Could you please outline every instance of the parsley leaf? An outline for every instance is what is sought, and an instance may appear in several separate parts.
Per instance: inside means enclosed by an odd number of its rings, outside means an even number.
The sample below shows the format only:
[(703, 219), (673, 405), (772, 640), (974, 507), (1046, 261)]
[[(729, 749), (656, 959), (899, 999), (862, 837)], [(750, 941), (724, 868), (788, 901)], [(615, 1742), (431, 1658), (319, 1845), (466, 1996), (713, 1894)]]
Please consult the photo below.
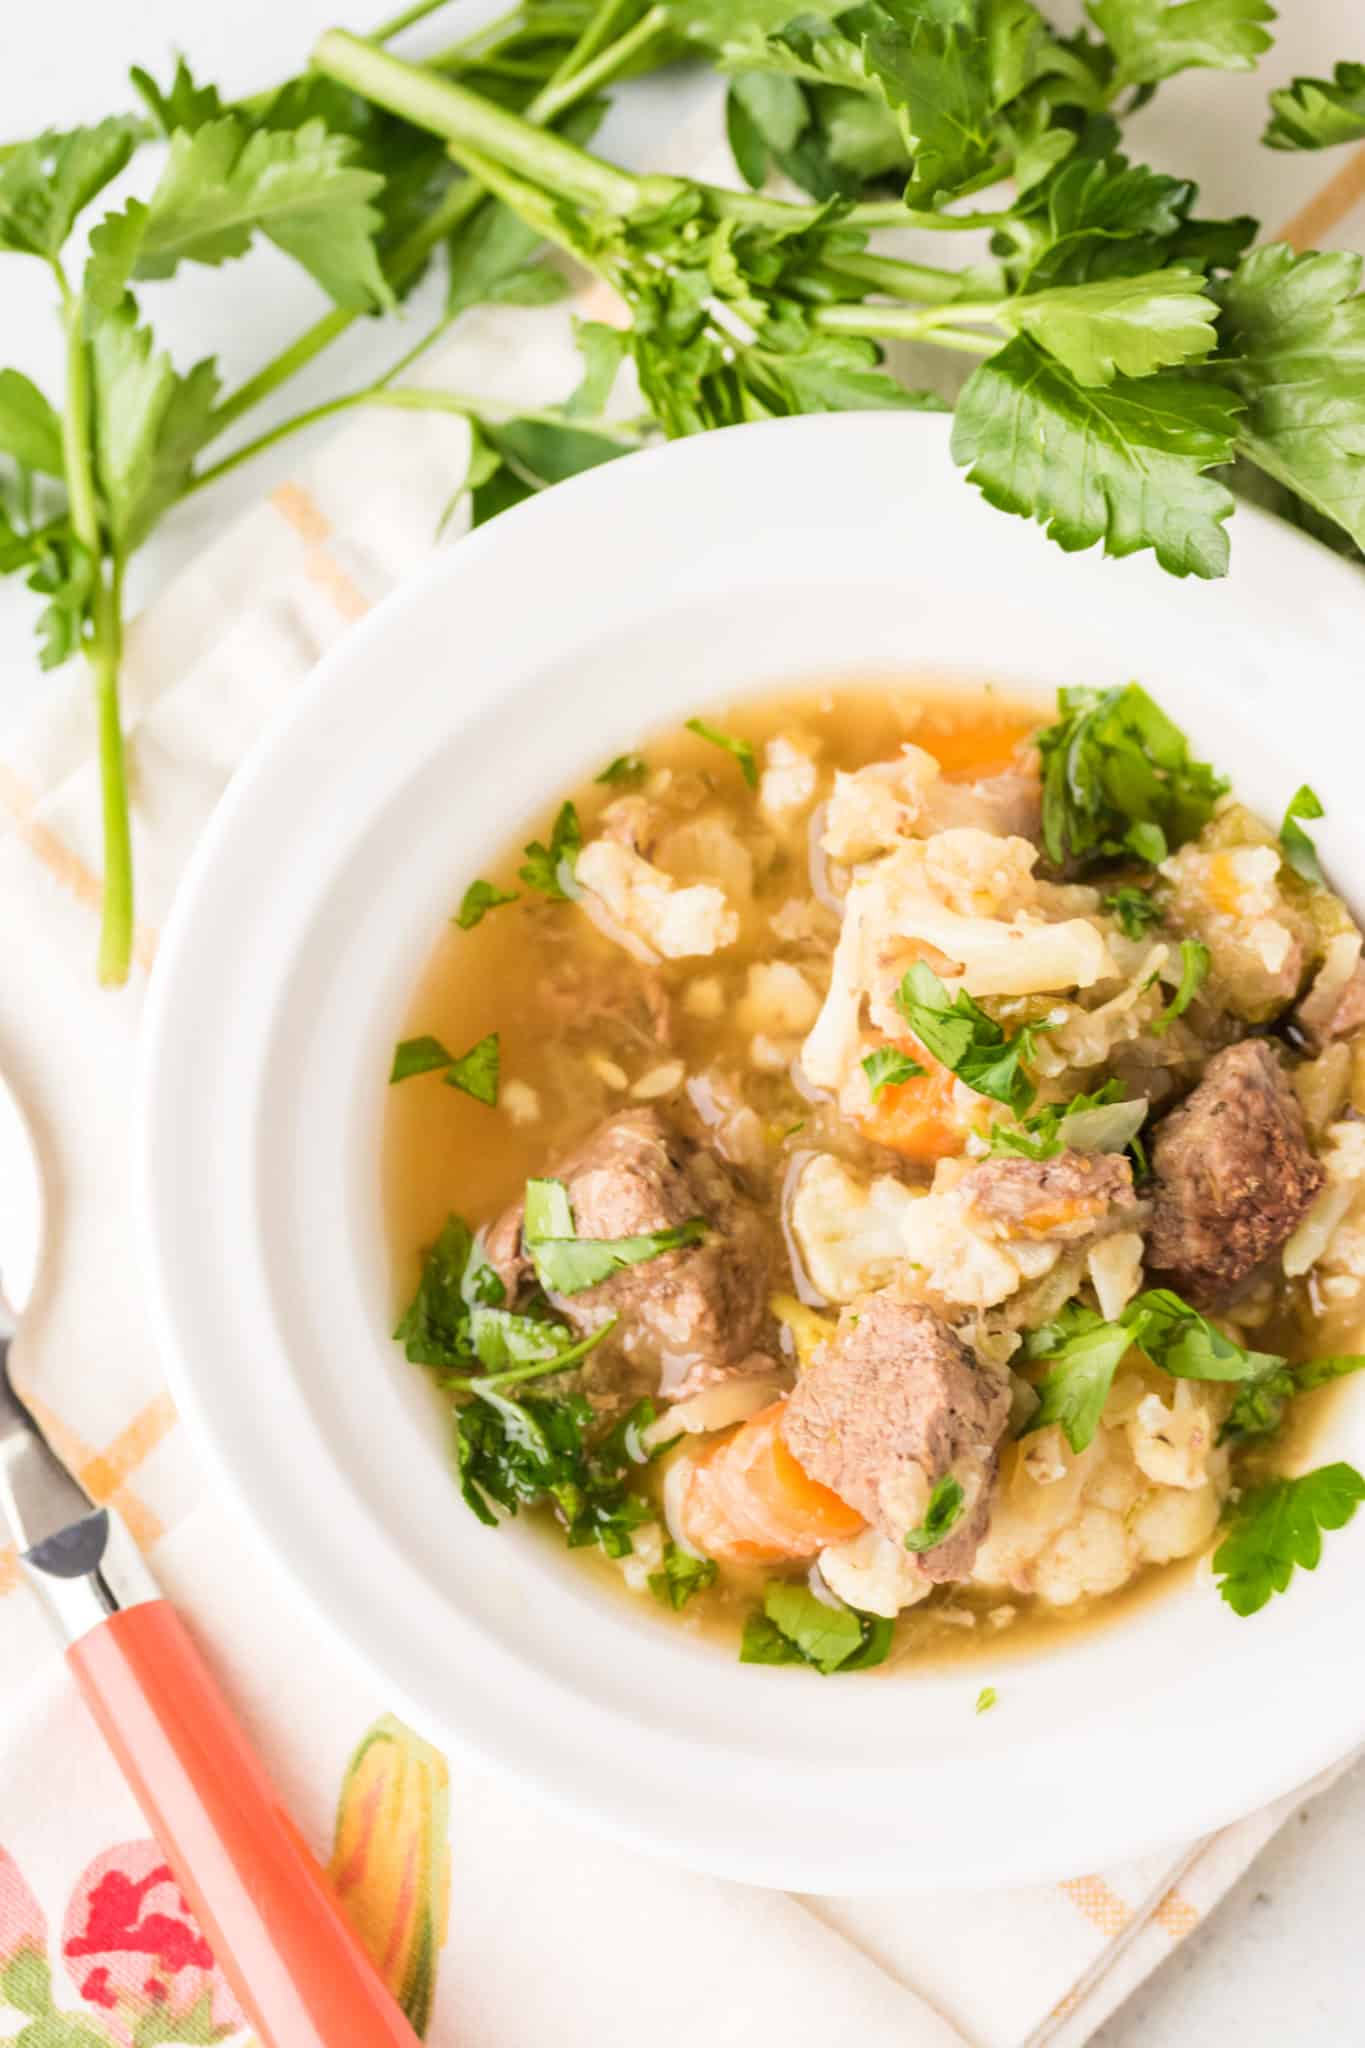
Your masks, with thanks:
[(518, 1402), (489, 1387), (475, 1389), (475, 1396), (457, 1414), (456, 1454), (462, 1494), (479, 1519), (492, 1527), (497, 1523), (490, 1501), (514, 1516), (522, 1507), (550, 1506), (571, 1548), (597, 1543), (613, 1558), (628, 1555), (633, 1548), (632, 1531), (655, 1517), (650, 1503), (631, 1492), (619, 1472), (596, 1455), (592, 1439), (595, 1416), (590, 1402), (576, 1394), (557, 1401), (532, 1396)]
[(1140, 1336), (1140, 1330), (1125, 1323), (1111, 1323), (1074, 1300), (1051, 1322), (1029, 1334), (1025, 1348), (1027, 1358), (1051, 1360), (1050, 1368), (1038, 1386), (1040, 1405), (1021, 1433), (1028, 1434), (1055, 1423), (1060, 1426), (1073, 1453), (1080, 1454), (1093, 1440), (1119, 1364)]
[(1058, 692), (1059, 719), (1036, 736), (1043, 769), (1043, 834), (1048, 857), (1059, 866), (1069, 859), (1084, 862), (1136, 853), (1153, 863), (1198, 833), (1227, 787), (1226, 780), (1191, 756), (1186, 736), (1136, 683), (1104, 691), (1071, 687)]
[(382, 188), (381, 176), (356, 164), (350, 140), (331, 134), (320, 119), (292, 129), (251, 131), (233, 115), (171, 135), (168, 161), (148, 203), (135, 200), (97, 231), (99, 264), (97, 296), (106, 307), (117, 303), (117, 270), (143, 278), (169, 277), (183, 260), (214, 266), (245, 253), (258, 230), (300, 263), (339, 305), (366, 312), (391, 306), (394, 296), (380, 269), (374, 238), (381, 218), (373, 203)]
[(1116, 54), (1118, 84), (1155, 84), (1189, 67), (1207, 67), (1239, 71), (1252, 70), (1273, 39), (1267, 25), (1276, 15), (1268, 0), (1088, 0), (1087, 11)]
[(50, 132), (17, 148), (0, 167), (0, 248), (55, 260), (83, 208), (124, 169), (132, 154), (139, 128), (135, 118), (118, 117), (66, 132)]
[(1111, 1079), (1091, 1094), (1079, 1093), (1064, 1104), (1052, 1104), (1014, 1124), (1000, 1119), (992, 1124), (990, 1132), (991, 1156), (1019, 1155), (1038, 1161), (1054, 1158), (1064, 1150), (1086, 1152), (1122, 1152), (1133, 1143), (1147, 1116), (1149, 1104), (1146, 1098), (1124, 1101), (1122, 1083)]
[(1345, 61), (1336, 63), (1332, 80), (1297, 76), (1290, 86), (1270, 93), (1272, 117), (1262, 139), (1267, 146), (1283, 150), (1313, 150), (1365, 139), (1365, 63)]
[(489, 911), (520, 900), (516, 892), (504, 892), (483, 879), (476, 879), (468, 887), (463, 897), (460, 908), (453, 920), (461, 930), (469, 930), (478, 925)]
[(554, 900), (571, 900), (575, 892), (574, 875), (576, 859), (582, 845), (581, 829), (576, 810), (570, 801), (561, 806), (554, 822), (548, 846), (537, 840), (524, 847), (525, 864), (518, 871), (520, 880)]
[(994, 1708), (998, 1702), (998, 1694), (996, 1688), (992, 1686), (986, 1686), (981, 1689), (977, 1696), (975, 1704), (975, 1712), (978, 1716)]
[(1248, 1351), (1229, 1338), (1170, 1289), (1152, 1289), (1140, 1293), (1123, 1313), (1138, 1335), (1136, 1340), (1154, 1364), (1174, 1377), (1217, 1382), (1247, 1382), (1282, 1366), (1285, 1361), (1276, 1355)]
[(1003, 1102), (1020, 1115), (1031, 1105), (1036, 1091), (1021, 1063), (1033, 1057), (1040, 1026), (1024, 1026), (1011, 1037), (963, 989), (950, 999), (942, 981), (923, 963), (918, 961), (908, 969), (896, 994), (896, 1006), (928, 1053), (978, 1093)]
[(540, 233), (499, 202), (485, 202), (449, 238), (447, 249), (449, 283), (446, 304), (448, 318), (479, 304), (537, 305), (551, 303), (565, 295), (569, 287), (564, 274), (543, 261), (545, 245)]
[(10, 369), (0, 372), (0, 453), (10, 457), (22, 469), (59, 477), (64, 473), (60, 420), (43, 394), (23, 373)]
[(1217, 309), (1200, 274), (1168, 269), (1136, 276), (1123, 275), (1049, 287), (1007, 300), (999, 314), (1002, 325), (1030, 336), (1084, 386), (1111, 385), (1119, 373), (1134, 378), (1208, 354), (1215, 344)]
[(1183, 1015), (1208, 976), (1211, 957), (1207, 946), (1197, 939), (1186, 938), (1181, 941), (1181, 977), (1176, 993), (1169, 1004), (1147, 1027), (1154, 1035), (1164, 1035), (1174, 1021)]
[(936, 1483), (932, 1491), (921, 1523), (909, 1530), (904, 1539), (904, 1548), (918, 1554), (933, 1549), (943, 1542), (960, 1521), (965, 1505), (965, 1494), (960, 1482), (950, 1474), (944, 1474)]
[(629, 753), (614, 758), (603, 771), (593, 779), (599, 785), (634, 787), (644, 780), (648, 772), (647, 763), (640, 754)]
[(1103, 898), (1103, 908), (1114, 916), (1125, 936), (1133, 940), (1140, 940), (1150, 927), (1159, 926), (1163, 923), (1163, 912), (1150, 892), (1134, 885), (1124, 885)]
[[(455, 1367), (472, 1356), (468, 1332), (471, 1270), (475, 1242), (466, 1222), (453, 1214), (423, 1258), (419, 1283), (393, 1334), (411, 1362), (433, 1367)], [(483, 1286), (496, 1306), (504, 1300), (504, 1289), (491, 1269), (483, 1268)]]
[(886, 1087), (899, 1085), (926, 1072), (922, 1065), (894, 1046), (881, 1046), (861, 1061), (862, 1069), (868, 1079), (873, 1103), (877, 1102)]
[(1036, 520), (1068, 552), (1102, 543), (1106, 554), (1124, 557), (1150, 547), (1163, 567), (1175, 575), (1220, 576), (1226, 572), (1229, 545), (1224, 525), (1234, 506), (1227, 488), (1203, 472), (1231, 461), (1240, 402), (1233, 392), (1174, 373), (1136, 379), (1116, 377), (1106, 387), (1085, 387), (1026, 337), (1019, 337), (980, 365), (969, 378), (959, 399), (951, 441), (954, 458), (995, 508)]
[(184, 489), (196, 453), (206, 434), (219, 388), (214, 362), (203, 360), (182, 377), (176, 372), (167, 354), (156, 350), (151, 330), (140, 324), (130, 299), (111, 312), (89, 311), (88, 323), (95, 420), (95, 462), (111, 536), (121, 555), (132, 551)]
[(527, 1248), (541, 1284), (551, 1292), (570, 1296), (601, 1284), (623, 1269), (652, 1259), (670, 1251), (700, 1244), (707, 1236), (707, 1226), (703, 1218), (694, 1218), (684, 1223), (655, 1231), (616, 1238), (576, 1238), (527, 1237)]
[(693, 1556), (669, 1540), (665, 1545), (662, 1569), (648, 1576), (648, 1584), (656, 1599), (674, 1611), (680, 1611), (692, 1596), (715, 1581), (718, 1568), (714, 1560)]
[(1326, 815), (1321, 801), (1309, 785), (1303, 784), (1289, 802), (1280, 828), (1279, 839), (1283, 858), (1299, 877), (1310, 884), (1324, 885), (1325, 881), (1313, 840), (1300, 823), (1301, 819), (1318, 820)]
[(195, 80), (182, 55), (178, 55), (170, 87), (163, 91), (144, 68), (135, 66), (130, 69), (130, 81), (162, 134), (168, 139), (176, 130), (192, 131), (223, 116), (225, 110), (217, 88), (211, 84), (200, 86)]
[(500, 1064), (500, 1037), (496, 1032), (486, 1036), (466, 1053), (450, 1061), (444, 1076), (445, 1082), (489, 1106), (496, 1106), (499, 1094)]
[(1220, 1441), (1235, 1441), (1272, 1434), (1279, 1428), (1287, 1402), (1298, 1394), (1333, 1382), (1365, 1368), (1365, 1354), (1324, 1356), (1292, 1367), (1285, 1362), (1268, 1356), (1260, 1373), (1241, 1387), (1221, 1433)]
[(1363, 259), (1347, 253), (1298, 254), (1282, 243), (1254, 249), (1217, 289), (1221, 304), (1222, 374), (1248, 406), (1238, 434), (1239, 449), (1256, 465), (1361, 544), (1365, 541), (1365, 299), (1358, 295)]
[(423, 1073), (442, 1070), (445, 1081), (489, 1106), (496, 1106), (499, 1090), (500, 1042), (498, 1033), (491, 1033), (462, 1055), (454, 1055), (434, 1036), (422, 1036), (402, 1042), (396, 1047), (389, 1079), (391, 1085)]
[(729, 735), (700, 717), (684, 721), (687, 730), (730, 753), (736, 760), (746, 783), (751, 790), (758, 787), (758, 768), (755, 750), (751, 742)]
[(745, 1623), (739, 1661), (763, 1663), (807, 1663), (826, 1676), (838, 1671), (870, 1668), (884, 1661), (891, 1644), (892, 1625), (889, 1620), (861, 1615), (852, 1609), (828, 1604), (803, 1585), (778, 1580), (765, 1587), (763, 1613), (751, 1615)]
[(1248, 1616), (1265, 1606), (1273, 1594), (1286, 1591), (1296, 1567), (1313, 1571), (1320, 1561), (1322, 1532), (1346, 1526), (1365, 1497), (1365, 1478), (1349, 1464), (1335, 1462), (1293, 1479), (1281, 1479), (1247, 1493), (1233, 1511), (1228, 1531), (1212, 1557), (1221, 1596), (1239, 1616)]

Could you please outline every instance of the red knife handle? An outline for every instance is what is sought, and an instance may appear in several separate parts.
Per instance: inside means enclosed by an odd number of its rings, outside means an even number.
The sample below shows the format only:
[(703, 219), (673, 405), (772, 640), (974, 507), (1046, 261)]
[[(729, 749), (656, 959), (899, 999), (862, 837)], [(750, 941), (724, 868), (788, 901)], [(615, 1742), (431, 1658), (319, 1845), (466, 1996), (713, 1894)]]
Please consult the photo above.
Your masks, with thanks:
[(117, 1611), (81, 1637), (66, 1652), (72, 1671), (262, 2048), (414, 2048), (417, 2038), (340, 1911), (327, 1879), (297, 1830), (184, 1625), (166, 1600), (155, 1599)]

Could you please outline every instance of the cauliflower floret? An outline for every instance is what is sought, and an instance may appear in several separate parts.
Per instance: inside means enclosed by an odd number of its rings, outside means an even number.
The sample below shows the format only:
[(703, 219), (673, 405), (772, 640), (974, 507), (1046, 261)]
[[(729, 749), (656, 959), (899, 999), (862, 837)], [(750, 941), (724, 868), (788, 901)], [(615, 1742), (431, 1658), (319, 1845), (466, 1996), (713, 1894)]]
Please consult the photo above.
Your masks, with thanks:
[(818, 772), (811, 752), (787, 736), (779, 735), (768, 743), (765, 752), (765, 765), (759, 785), (759, 807), (775, 825), (783, 826), (808, 807), (814, 799), (818, 784)]
[(869, 1527), (857, 1536), (821, 1552), (818, 1561), (821, 1576), (831, 1591), (857, 1610), (890, 1618), (926, 1597), (933, 1589), (932, 1583), (919, 1570), (913, 1556), (876, 1529)]
[(708, 884), (721, 889), (732, 904), (744, 906), (752, 896), (754, 881), (754, 856), (724, 817), (713, 813), (705, 813), (675, 826), (660, 837), (650, 857), (661, 871), (676, 883), (685, 885)]
[(1191, 1382), (1176, 1380), (1168, 1403), (1158, 1393), (1146, 1393), (1138, 1403), (1135, 1415), (1125, 1424), (1128, 1440), (1137, 1467), (1156, 1484), (1188, 1491), (1206, 1484), (1209, 1457), (1215, 1446), (1219, 1424), (1208, 1401), (1199, 1395)]
[(720, 889), (706, 883), (684, 887), (625, 846), (605, 838), (589, 843), (578, 856), (576, 877), (584, 892), (582, 906), (598, 927), (636, 957), (647, 962), (709, 954), (735, 941), (740, 921)]
[(977, 1555), (972, 1579), (985, 1587), (1031, 1593), (1052, 1606), (1066, 1606), (1118, 1590), (1146, 1564), (1167, 1562), (1200, 1551), (1213, 1533), (1229, 1483), (1228, 1453), (1207, 1444), (1200, 1475), (1175, 1485), (1155, 1481), (1134, 1456), (1133, 1421), (1114, 1417), (1111, 1404), (1091, 1445), (1077, 1456), (1057, 1431), (1039, 1433), (1051, 1439), (1041, 1452), (1028, 1436), (1005, 1451), (1000, 1486), (987, 1535)]
[(858, 869), (848, 892), (827, 997), (802, 1054), (803, 1071), (813, 1083), (842, 1093), (862, 1055), (861, 1016), (865, 999), (873, 1026), (888, 1037), (902, 1036), (906, 1027), (894, 1000), (907, 966), (925, 960), (949, 984), (963, 987), (974, 996), (1015, 996), (1090, 987), (1119, 973), (1100, 927), (1089, 919), (1072, 917), (1053, 922), (1039, 912), (1032, 870), (1038, 851), (1023, 839), (998, 837), (964, 826), (921, 840), (906, 840), (883, 858)]
[(892, 1279), (905, 1260), (905, 1219), (925, 1200), (892, 1176), (880, 1176), (864, 1183), (829, 1155), (819, 1154), (801, 1168), (789, 1209), (790, 1227), (812, 1284), (829, 1301), (845, 1302)]
[(906, 745), (899, 760), (873, 764), (851, 774), (839, 771), (825, 815), (819, 843), (831, 858), (847, 863), (860, 862), (895, 846), (920, 817), (927, 796), (941, 778), (941, 768), (933, 756), (916, 746)]
[(1167, 916), (1174, 929), (1200, 938), (1210, 951), (1210, 979), (1224, 1005), (1247, 1022), (1263, 1021), (1283, 1009), (1296, 994), (1313, 941), (1312, 922), (1287, 899), (1279, 884), (1281, 865), (1278, 849), (1264, 844), (1207, 848), (1202, 840), (1187, 845), (1161, 865), (1160, 873), (1169, 886)]
[(748, 967), (746, 992), (737, 1005), (736, 1018), (741, 1029), (748, 1033), (761, 1032), (776, 1036), (801, 1033), (809, 1030), (819, 1011), (819, 999), (799, 968), (787, 962), (754, 963)]

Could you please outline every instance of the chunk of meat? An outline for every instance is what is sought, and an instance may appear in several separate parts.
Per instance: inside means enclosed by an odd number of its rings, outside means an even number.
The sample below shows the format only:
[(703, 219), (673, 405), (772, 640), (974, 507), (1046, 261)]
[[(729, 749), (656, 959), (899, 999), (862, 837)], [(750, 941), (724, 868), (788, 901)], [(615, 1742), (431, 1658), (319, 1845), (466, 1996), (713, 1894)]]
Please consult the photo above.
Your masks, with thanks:
[[(779, 1355), (767, 1305), (771, 1255), (759, 1211), (739, 1193), (714, 1155), (671, 1129), (654, 1109), (637, 1109), (610, 1117), (551, 1172), (566, 1185), (578, 1235), (587, 1238), (618, 1238), (662, 1230), (702, 1216), (710, 1228), (707, 1240), (630, 1266), (594, 1288), (567, 1297), (553, 1296), (557, 1312), (585, 1334), (615, 1314), (629, 1356), (659, 1364), (661, 1393), (681, 1397), (744, 1367), (756, 1369)], [(513, 1299), (532, 1271), (522, 1245), (523, 1204), (518, 1203), (503, 1214), (486, 1236), (486, 1254)]]
[(922, 1522), (935, 1484), (950, 1473), (965, 1495), (961, 1516), (940, 1544), (917, 1555), (920, 1572), (938, 1582), (966, 1577), (988, 1522), (998, 1462), (998, 1445), (1011, 1409), (1007, 1380), (978, 1366), (953, 1330), (930, 1310), (883, 1293), (864, 1297), (842, 1316), (836, 1338), (802, 1377), (787, 1404), (782, 1426), (787, 1445), (807, 1475), (831, 1489), (898, 1545)]
[(1000, 1226), (1007, 1237), (1070, 1239), (1094, 1236), (1103, 1226), (1118, 1230), (1137, 1205), (1129, 1159), (1120, 1155), (1087, 1155), (1067, 1150), (1054, 1158), (1040, 1161), (1013, 1157), (988, 1160), (966, 1172), (958, 1186), (977, 1215)]
[(1336, 935), (1328, 941), (1320, 968), (1310, 990), (1298, 1007), (1295, 1020), (1312, 1048), (1317, 1051), (1353, 1036), (1365, 1026), (1365, 965), (1361, 959), (1361, 935), (1353, 931)]
[(1302, 1111), (1275, 1054), (1265, 1041), (1245, 1040), (1216, 1055), (1190, 1097), (1158, 1125), (1152, 1155), (1157, 1195), (1149, 1242), (1149, 1262), (1193, 1301), (1209, 1304), (1230, 1298), (1292, 1234), (1324, 1184), (1324, 1171), (1309, 1148)]

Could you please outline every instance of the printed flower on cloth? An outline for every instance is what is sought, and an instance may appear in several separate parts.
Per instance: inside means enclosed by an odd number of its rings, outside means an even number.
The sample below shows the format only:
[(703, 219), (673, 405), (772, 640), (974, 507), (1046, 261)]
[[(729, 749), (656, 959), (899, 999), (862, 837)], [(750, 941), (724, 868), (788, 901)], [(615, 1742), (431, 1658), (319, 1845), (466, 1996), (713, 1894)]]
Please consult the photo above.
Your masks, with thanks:
[[(117, 1843), (96, 1856), (79, 1876), (67, 1901), (50, 1903), (62, 1913), (54, 1952), (53, 1922), (9, 1853), (0, 1846), (0, 2040), (17, 2048), (160, 2048), (160, 2044), (246, 2043), (245, 2021), (157, 1844), (145, 1839)], [(448, 1903), (447, 1774), (443, 1757), (394, 1718), (386, 1715), (363, 1737), (346, 1772), (338, 1802), (331, 1873), (343, 1907), (418, 2035), (426, 2035)]]

